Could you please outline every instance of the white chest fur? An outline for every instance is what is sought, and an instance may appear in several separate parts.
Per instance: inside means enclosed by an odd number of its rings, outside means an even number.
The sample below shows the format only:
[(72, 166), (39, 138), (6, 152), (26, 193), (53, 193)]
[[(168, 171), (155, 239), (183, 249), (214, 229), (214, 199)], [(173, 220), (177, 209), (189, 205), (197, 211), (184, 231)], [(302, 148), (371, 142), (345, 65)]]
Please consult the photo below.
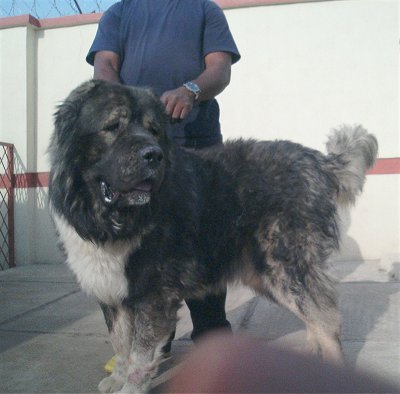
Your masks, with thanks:
[(54, 220), (67, 255), (67, 261), (70, 267), (75, 274), (79, 283), (84, 291), (91, 295), (93, 295), (100, 301), (109, 305), (118, 305), (128, 294), (128, 284), (125, 272), (125, 265), (130, 252), (139, 245), (133, 241), (121, 241), (113, 243), (107, 243), (101, 246), (93, 244), (92, 242), (83, 240), (69, 224), (60, 216), (53, 214)]

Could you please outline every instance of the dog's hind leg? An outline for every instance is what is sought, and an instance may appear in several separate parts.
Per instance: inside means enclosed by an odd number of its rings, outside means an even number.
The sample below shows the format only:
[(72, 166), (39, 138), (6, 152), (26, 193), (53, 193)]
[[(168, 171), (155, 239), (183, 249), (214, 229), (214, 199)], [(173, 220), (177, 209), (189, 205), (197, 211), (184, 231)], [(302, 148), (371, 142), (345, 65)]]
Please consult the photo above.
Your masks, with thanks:
[[(318, 300), (312, 299), (314, 298), (308, 293), (297, 308), (291, 309), (298, 317), (304, 321), (306, 325), (308, 338), (315, 350), (321, 354), (323, 360), (338, 365), (342, 365), (344, 361), (343, 356), (340, 339), (341, 327), (341, 319), (335, 302), (331, 303), (327, 303), (327, 298), (325, 294), (321, 295), (317, 295)], [(329, 299), (329, 302), (334, 300)]]
[(258, 292), (266, 296), (282, 306), (290, 310), (305, 323), (307, 330), (307, 335), (309, 340), (315, 351), (319, 351), (324, 361), (341, 365), (343, 362), (343, 358), (340, 340), (341, 323), (336, 301), (336, 293), (332, 284), (328, 277), (321, 271), (317, 270), (313, 272), (309, 271), (304, 275), (288, 274), (285, 270), (283, 263), (278, 262), (270, 264), (272, 271), (267, 275), (255, 275), (251, 284)]

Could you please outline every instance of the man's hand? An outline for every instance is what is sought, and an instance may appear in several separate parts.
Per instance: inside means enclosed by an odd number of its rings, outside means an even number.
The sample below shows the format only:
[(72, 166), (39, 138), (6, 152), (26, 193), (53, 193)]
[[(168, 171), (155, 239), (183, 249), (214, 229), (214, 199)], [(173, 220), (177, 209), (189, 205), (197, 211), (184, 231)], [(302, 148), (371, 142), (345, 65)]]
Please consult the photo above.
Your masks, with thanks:
[[(223, 52), (211, 52), (205, 56), (205, 69), (197, 78), (192, 80), (195, 83), (201, 88), (201, 92), (198, 101), (210, 100), (223, 91), (230, 81), (231, 63), (231, 54)], [(161, 96), (161, 100), (164, 104), (167, 112), (174, 121), (185, 119), (192, 109), (195, 99), (195, 95), (183, 86), (173, 90), (167, 91)]]
[(183, 86), (176, 89), (164, 92), (160, 98), (165, 107), (167, 114), (171, 117), (172, 121), (177, 121), (185, 119), (192, 110), (195, 99), (195, 95), (184, 87)]

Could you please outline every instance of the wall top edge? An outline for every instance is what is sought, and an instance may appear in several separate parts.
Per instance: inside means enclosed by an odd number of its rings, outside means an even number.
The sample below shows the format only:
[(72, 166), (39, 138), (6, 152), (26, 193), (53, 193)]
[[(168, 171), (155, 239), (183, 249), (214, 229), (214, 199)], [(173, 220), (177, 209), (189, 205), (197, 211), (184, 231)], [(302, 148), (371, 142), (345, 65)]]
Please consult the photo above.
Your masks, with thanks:
[[(79, 14), (60, 17), (39, 19), (29, 14), (10, 17), (0, 18), (0, 29), (28, 26), (39, 29), (45, 29), (70, 26), (99, 23), (102, 13), (92, 13), (90, 14)], [(337, 0), (214, 0), (221, 8), (225, 9), (244, 8), (248, 7), (265, 6), (292, 4), (306, 3), (330, 1), (339, 1)]]
[(221, 8), (226, 9), (241, 8), (261, 6), (286, 5), (290, 4), (309, 3), (316, 2), (335, 1), (339, 0), (214, 0)]
[(38, 19), (29, 14), (26, 14), (13, 17), (0, 18), (0, 29), (12, 28), (16, 27), (29, 26), (40, 29), (45, 29), (69, 26), (81, 25), (98, 23), (102, 14), (100, 13), (93, 13), (89, 14), (81, 14), (65, 16), (53, 18)]

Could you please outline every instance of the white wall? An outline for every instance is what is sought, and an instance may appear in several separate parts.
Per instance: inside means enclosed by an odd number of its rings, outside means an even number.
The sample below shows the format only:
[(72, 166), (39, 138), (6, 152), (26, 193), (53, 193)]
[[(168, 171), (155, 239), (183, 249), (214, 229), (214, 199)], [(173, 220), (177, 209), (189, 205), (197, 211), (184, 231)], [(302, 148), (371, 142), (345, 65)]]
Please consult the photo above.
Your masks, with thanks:
[(0, 31), (0, 103), (1, 107), (0, 116), (0, 136), (1, 141), (18, 144), (20, 147), (18, 154), (26, 163), (27, 158), (26, 140), (27, 136), (27, 52), (27, 28), (23, 27)]
[(381, 157), (398, 157), (400, 152), (399, 135), (399, 88), (398, 84), (399, 70), (399, 29), (398, 2), (394, 0), (349, 0), (229, 10), (226, 14), (242, 54), (242, 60), (234, 66), (231, 86), (221, 97), (223, 130), (227, 137), (248, 135), (260, 138), (286, 138), (296, 140), (315, 148), (322, 149), (326, 134), (333, 127), (343, 123), (361, 123), (379, 137)]
[[(225, 12), (242, 55), (241, 61), (233, 67), (231, 84), (219, 98), (222, 111), (221, 122), (225, 138), (242, 137), (254, 137), (262, 139), (291, 139), (317, 149), (323, 149), (326, 136), (331, 128), (344, 123), (361, 123), (378, 137), (380, 145), (380, 157), (399, 157), (399, 60), (398, 56), (399, 34), (399, 6), (397, 0), (342, 0), (299, 4), (229, 9)], [(46, 151), (52, 130), (53, 114), (58, 103), (65, 98), (71, 89), (92, 76), (92, 68), (86, 64), (84, 58), (97, 29), (97, 23), (40, 29), (29, 26), (0, 29), (1, 58), (0, 69), (1, 140), (15, 143), (19, 160), (19, 171), (49, 171)], [(345, 231), (340, 259), (381, 259), (388, 255), (400, 256), (399, 196), (400, 192), (399, 175), (369, 175), (364, 193), (350, 216), (343, 216)], [(55, 237), (47, 212), (47, 188), (19, 190), (16, 208), (17, 264), (62, 260), (54, 245)]]
[[(233, 138), (246, 136), (262, 139), (289, 139), (324, 151), (326, 136), (331, 129), (343, 123), (360, 123), (379, 138), (379, 157), (400, 157), (399, 122), (399, 3), (395, 0), (349, 0), (227, 10), (226, 15), (242, 55), (241, 61), (233, 66), (231, 85), (220, 97), (222, 127), (225, 138)], [(400, 227), (399, 220), (400, 184), (398, 175), (370, 175), (362, 196), (348, 217), (344, 218), (344, 226), (347, 230), (339, 259), (379, 259), (389, 254), (400, 256)]]
[(93, 76), (93, 68), (85, 62), (86, 55), (96, 32), (97, 25), (93, 24), (55, 29), (41, 30), (37, 34), (38, 71), (37, 76), (38, 90), (38, 171), (49, 171), (48, 159), (46, 153), (47, 148), (53, 128), (53, 114), (56, 110), (56, 106), (65, 98), (74, 87)]

